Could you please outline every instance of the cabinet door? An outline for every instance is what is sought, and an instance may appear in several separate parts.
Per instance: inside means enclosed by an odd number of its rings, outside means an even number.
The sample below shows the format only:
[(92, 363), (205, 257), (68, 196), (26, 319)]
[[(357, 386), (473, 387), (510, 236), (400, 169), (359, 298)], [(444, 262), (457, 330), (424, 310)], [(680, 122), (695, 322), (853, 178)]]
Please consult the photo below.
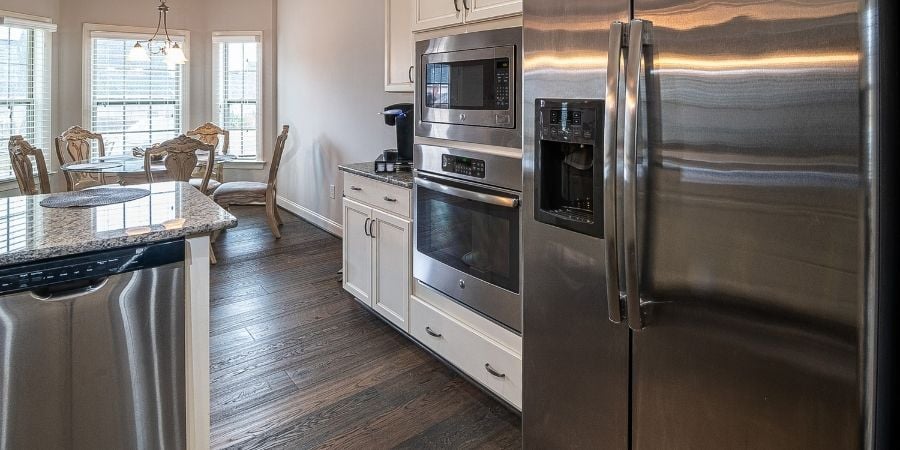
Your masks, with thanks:
[(415, 7), (414, 0), (385, 0), (385, 45), (385, 90), (389, 92), (414, 92), (413, 82), (415, 74), (414, 65), (414, 42), (412, 30), (412, 24)]
[(462, 24), (464, 20), (465, 12), (463, 8), (463, 0), (415, 0), (415, 14), (413, 28), (414, 31), (421, 31)]
[(373, 307), (377, 312), (403, 330), (408, 332), (409, 301), (411, 273), (411, 222), (374, 209), (373, 215), (375, 221), (374, 232), (374, 286)]
[(523, 7), (522, 0), (465, 0), (466, 4), (466, 23), (482, 21), (511, 16), (521, 15), (523, 11)]
[(372, 209), (348, 199), (344, 197), (343, 204), (343, 288), (363, 303), (372, 306), (371, 298), (372, 290), (372, 240), (368, 234), (372, 215)]

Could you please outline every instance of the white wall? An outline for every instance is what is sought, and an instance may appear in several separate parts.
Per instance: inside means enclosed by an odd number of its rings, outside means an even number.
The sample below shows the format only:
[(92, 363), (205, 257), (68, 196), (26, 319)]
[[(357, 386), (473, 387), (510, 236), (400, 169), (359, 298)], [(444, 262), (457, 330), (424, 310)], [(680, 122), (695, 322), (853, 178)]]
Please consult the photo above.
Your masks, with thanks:
[[(342, 163), (372, 161), (386, 148), (396, 147), (395, 130), (385, 125), (378, 113), (388, 104), (413, 101), (411, 94), (389, 94), (384, 92), (384, 2), (379, 0), (352, 0), (330, 1), (308, 0), (277, 0), (277, 71), (278, 121), (292, 126), (279, 176), (279, 196), (335, 223), (341, 223), (341, 179), (337, 166)], [(336, 199), (329, 199), (329, 184), (337, 187)]]

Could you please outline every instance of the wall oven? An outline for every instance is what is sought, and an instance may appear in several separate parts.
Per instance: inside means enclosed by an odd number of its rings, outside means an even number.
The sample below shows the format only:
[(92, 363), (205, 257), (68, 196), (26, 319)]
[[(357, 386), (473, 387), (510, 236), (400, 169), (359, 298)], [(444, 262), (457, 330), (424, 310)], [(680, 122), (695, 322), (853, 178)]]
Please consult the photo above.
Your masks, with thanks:
[(415, 191), (414, 275), (416, 279), (515, 332), (521, 332), (522, 311), (520, 265), (521, 251), (520, 246), (521, 158), (512, 155), (478, 152), (427, 145), (416, 145), (414, 161), (416, 166)]
[(419, 75), (416, 85), (417, 136), (506, 147), (521, 148), (521, 114), (519, 88), (521, 84), (521, 40), (521, 27), (462, 34), (417, 42)]

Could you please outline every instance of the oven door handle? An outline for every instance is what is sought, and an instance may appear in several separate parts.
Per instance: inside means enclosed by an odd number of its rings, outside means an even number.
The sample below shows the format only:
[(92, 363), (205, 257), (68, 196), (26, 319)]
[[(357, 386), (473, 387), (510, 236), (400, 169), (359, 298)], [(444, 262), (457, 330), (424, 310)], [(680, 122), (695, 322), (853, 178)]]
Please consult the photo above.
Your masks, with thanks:
[(509, 208), (518, 208), (520, 205), (520, 200), (516, 198), (487, 194), (468, 190), (451, 186), (417, 177), (415, 180), (416, 185), (449, 195), (478, 202)]

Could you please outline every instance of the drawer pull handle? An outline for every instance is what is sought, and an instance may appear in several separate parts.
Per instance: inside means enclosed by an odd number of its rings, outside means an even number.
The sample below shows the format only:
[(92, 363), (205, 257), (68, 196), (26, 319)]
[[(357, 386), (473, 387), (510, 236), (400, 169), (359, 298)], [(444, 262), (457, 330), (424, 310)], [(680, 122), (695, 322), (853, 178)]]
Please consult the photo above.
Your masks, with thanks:
[(386, 196), (384, 198), (385, 201), (390, 202), (397, 202), (397, 200), (398, 199)]
[(360, 187), (354, 186), (350, 186), (350, 189), (354, 191), (361, 191), (364, 190)]
[(506, 376), (505, 374), (498, 372), (494, 369), (493, 369), (489, 363), (485, 363), (485, 370), (486, 368), (487, 372), (494, 376), (498, 378), (505, 378)]
[(426, 332), (431, 336), (437, 338), (441, 338), (442, 336), (442, 334), (434, 332), (430, 327), (426, 327)]

